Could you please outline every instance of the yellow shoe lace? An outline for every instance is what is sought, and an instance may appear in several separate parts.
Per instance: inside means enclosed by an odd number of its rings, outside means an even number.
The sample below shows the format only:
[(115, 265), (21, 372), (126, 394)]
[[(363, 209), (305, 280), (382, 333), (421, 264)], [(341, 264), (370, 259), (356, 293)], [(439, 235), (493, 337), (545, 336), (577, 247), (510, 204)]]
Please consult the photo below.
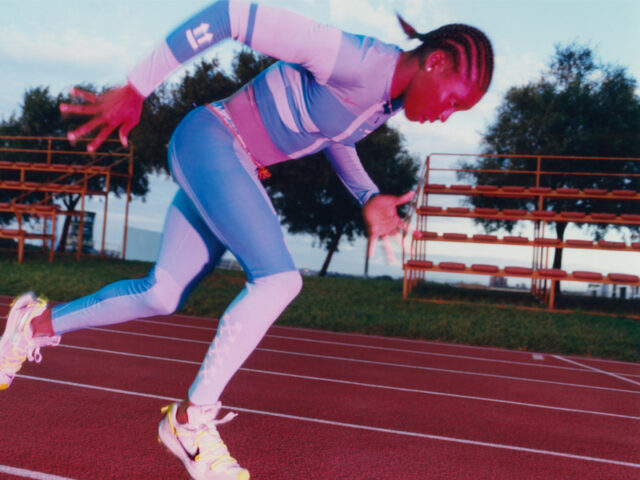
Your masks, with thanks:
[[(237, 416), (237, 413), (229, 412), (221, 419), (213, 419), (207, 424), (197, 426), (198, 432), (192, 444), (200, 451), (193, 459), (197, 462), (201, 461), (208, 464), (208, 468), (213, 471), (219, 468), (234, 468), (241, 469), (240, 465), (230, 454), (226, 445), (222, 440), (216, 428), (219, 425), (227, 423)], [(173, 424), (172, 415), (168, 415), (169, 422), (175, 435), (178, 437), (192, 436), (194, 432), (182, 433)], [(177, 408), (177, 404), (172, 404), (162, 408), (160, 412), (167, 414), (172, 407)]]

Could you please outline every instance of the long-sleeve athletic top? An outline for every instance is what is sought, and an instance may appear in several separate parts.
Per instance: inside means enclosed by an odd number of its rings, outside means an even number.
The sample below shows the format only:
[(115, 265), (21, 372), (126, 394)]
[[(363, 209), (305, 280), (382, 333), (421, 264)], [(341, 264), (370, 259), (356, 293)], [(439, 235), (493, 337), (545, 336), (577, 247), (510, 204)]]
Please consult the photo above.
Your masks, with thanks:
[(255, 78), (238, 94), (248, 99), (242, 114), (237, 114), (231, 109), (232, 119), (254, 156), (264, 165), (302, 157), (322, 150), (345, 185), (362, 205), (379, 190), (363, 168), (354, 145), (403, 108), (401, 100), (390, 100), (391, 82), (400, 52), (398, 46), (386, 44), (374, 38), (347, 33), (292, 12), (269, 6), (233, 0), (220, 0), (194, 15), (174, 31), (130, 72), (127, 80), (146, 98), (180, 65), (222, 40), (231, 38), (279, 60)]

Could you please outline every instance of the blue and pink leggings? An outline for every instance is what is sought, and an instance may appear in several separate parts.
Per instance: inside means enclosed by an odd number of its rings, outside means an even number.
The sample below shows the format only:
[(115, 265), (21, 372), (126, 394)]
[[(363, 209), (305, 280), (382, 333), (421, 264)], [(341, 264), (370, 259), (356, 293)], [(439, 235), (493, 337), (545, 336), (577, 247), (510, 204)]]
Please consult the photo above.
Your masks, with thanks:
[(235, 256), (245, 270), (248, 280), (245, 287), (223, 314), (215, 337), (205, 357), (200, 370), (189, 391), (190, 402), (200, 405), (215, 403), (230, 379), (258, 344), (270, 326), (301, 290), (302, 281), (285, 242), (281, 226), (269, 198), (257, 177), (255, 165), (234, 134), (221, 119), (231, 122), (221, 104), (214, 104), (219, 116), (205, 107), (199, 107), (186, 116), (175, 131), (169, 146), (169, 159), (172, 172), (180, 187), (167, 213), (161, 248), (155, 265), (145, 278), (116, 282), (93, 294), (52, 308), (52, 322), (55, 333), (60, 334), (84, 328), (115, 324), (139, 318), (171, 314), (177, 310), (201, 278), (213, 270), (227, 249)]

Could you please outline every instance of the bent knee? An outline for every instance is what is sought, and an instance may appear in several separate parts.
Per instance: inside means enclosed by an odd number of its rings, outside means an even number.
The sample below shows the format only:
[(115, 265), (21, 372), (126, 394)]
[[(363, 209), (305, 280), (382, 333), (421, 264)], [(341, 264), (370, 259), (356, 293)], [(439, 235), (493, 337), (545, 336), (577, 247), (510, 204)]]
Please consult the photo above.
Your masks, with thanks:
[(303, 282), (301, 274), (297, 270), (285, 272), (271, 275), (255, 279), (252, 283), (259, 288), (271, 291), (275, 297), (280, 298), (288, 303), (295, 299), (301, 290)]
[(295, 299), (300, 292), (303, 286), (303, 282), (301, 274), (297, 270), (295, 271), (287, 272), (287, 290), (291, 298), (291, 300)]
[(145, 296), (151, 315), (171, 315), (178, 309), (184, 289), (181, 285), (179, 285), (167, 271), (156, 267), (147, 278), (153, 284)]

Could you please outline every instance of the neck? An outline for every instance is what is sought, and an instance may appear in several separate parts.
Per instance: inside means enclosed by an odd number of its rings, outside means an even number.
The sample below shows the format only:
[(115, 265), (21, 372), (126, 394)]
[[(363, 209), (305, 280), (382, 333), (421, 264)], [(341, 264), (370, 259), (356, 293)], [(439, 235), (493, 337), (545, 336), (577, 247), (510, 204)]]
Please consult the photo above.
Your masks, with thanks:
[(390, 97), (393, 99), (400, 97), (404, 94), (415, 73), (419, 67), (417, 59), (412, 56), (410, 52), (405, 51), (400, 54), (394, 73), (391, 86)]

